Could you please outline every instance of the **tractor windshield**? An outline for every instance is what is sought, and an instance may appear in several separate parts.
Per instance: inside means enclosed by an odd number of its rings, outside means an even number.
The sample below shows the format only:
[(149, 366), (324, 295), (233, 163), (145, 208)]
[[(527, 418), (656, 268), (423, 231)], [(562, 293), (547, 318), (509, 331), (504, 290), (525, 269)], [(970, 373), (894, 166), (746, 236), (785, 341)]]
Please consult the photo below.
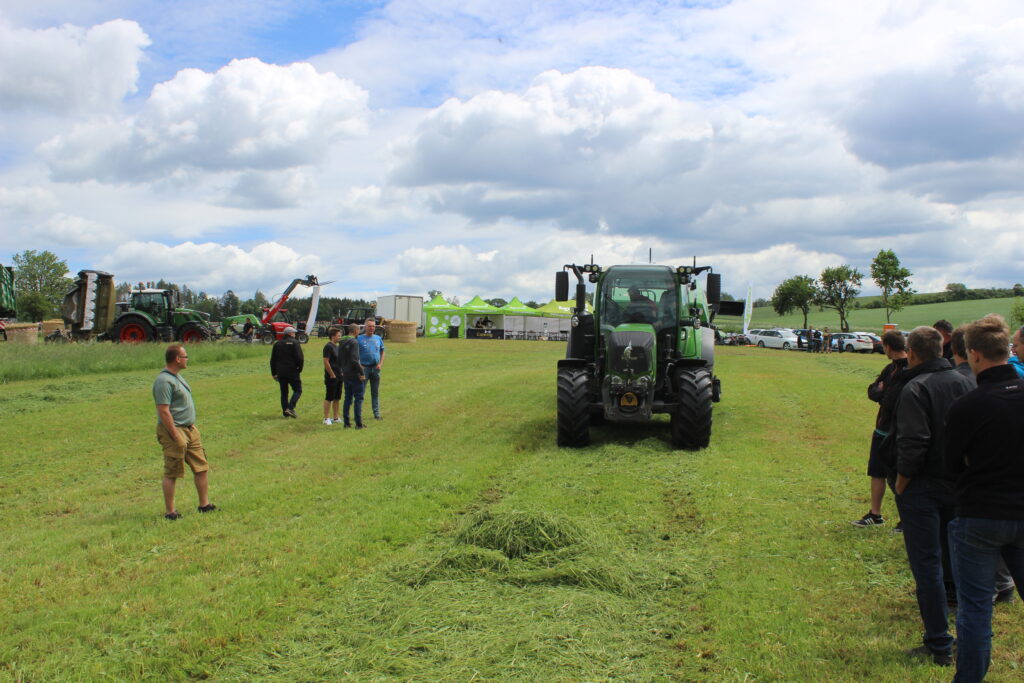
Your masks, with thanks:
[(657, 331), (677, 324), (677, 292), (678, 286), (675, 276), (670, 270), (661, 268), (629, 268), (610, 272), (604, 281), (602, 298), (600, 303), (603, 324), (614, 326), (624, 323), (650, 323)]

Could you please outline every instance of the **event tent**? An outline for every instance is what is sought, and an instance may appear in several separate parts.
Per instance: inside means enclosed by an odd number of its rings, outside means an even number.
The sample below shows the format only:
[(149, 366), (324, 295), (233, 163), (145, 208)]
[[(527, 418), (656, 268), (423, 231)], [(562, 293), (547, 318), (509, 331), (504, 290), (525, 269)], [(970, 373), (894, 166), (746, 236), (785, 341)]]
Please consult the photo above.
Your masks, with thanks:
[(450, 326), (461, 328), (465, 320), (460, 307), (447, 302), (439, 293), (429, 302), (423, 306), (424, 316), (424, 337), (448, 337)]

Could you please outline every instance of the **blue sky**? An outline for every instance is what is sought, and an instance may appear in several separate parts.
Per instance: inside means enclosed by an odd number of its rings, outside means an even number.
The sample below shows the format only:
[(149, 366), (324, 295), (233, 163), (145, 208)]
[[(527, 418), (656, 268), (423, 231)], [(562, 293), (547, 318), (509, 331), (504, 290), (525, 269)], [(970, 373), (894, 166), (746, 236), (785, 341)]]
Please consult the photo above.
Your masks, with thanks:
[(1024, 250), (1021, 195), (1024, 92), (1024, 20), (1013, 2), (806, 2), (798, 9), (783, 0), (719, 2), (456, 2), (449, 0), (247, 0), (156, 2), (141, 0), (0, 0), (0, 262), (23, 249), (51, 249), (77, 268), (101, 267), (126, 280), (172, 279), (209, 292), (277, 292), (293, 277), (314, 271), (341, 295), (418, 294), (437, 288), (451, 295), (547, 300), (554, 269), (593, 253), (604, 264), (645, 260), (649, 248), (662, 263), (698, 259), (722, 271), (726, 289), (766, 297), (783, 278), (849, 262), (866, 274), (875, 252), (892, 248), (911, 269), (919, 291), (939, 290), (948, 282), (1001, 287), (1016, 282)]

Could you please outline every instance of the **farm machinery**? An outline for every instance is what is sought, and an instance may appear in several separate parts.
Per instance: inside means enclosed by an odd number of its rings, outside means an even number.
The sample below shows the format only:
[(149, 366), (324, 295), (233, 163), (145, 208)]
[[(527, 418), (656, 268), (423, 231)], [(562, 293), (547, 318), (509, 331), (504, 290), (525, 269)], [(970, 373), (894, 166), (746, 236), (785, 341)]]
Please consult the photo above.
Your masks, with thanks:
[(284, 330), (293, 324), (285, 320), (274, 320), (276, 315), (287, 310), (282, 308), (296, 287), (300, 285), (313, 288), (312, 303), (308, 320), (294, 325), (297, 329), (296, 338), (300, 343), (308, 342), (308, 329), (316, 318), (319, 301), (319, 293), (321, 284), (315, 275), (308, 275), (304, 278), (297, 278), (292, 281), (278, 300), (272, 307), (264, 309), (264, 313), (258, 333), (260, 341), (265, 344), (271, 344), (284, 336)]
[[(715, 314), (742, 314), (744, 302), (721, 301), (721, 276), (694, 262), (694, 266), (618, 265), (604, 269), (596, 264), (566, 265), (556, 275), (556, 300), (569, 300), (569, 272), (577, 278), (575, 303), (565, 358), (557, 363), (557, 445), (578, 448), (590, 444), (590, 425), (603, 422), (650, 423), (653, 414), (669, 413), (672, 446), (683, 449), (699, 449), (708, 446), (712, 427), (712, 404), (720, 400), (721, 382), (714, 374)], [(593, 313), (587, 313), (585, 277), (596, 286)], [(698, 276), (707, 271), (704, 286), (699, 285)]]
[(61, 308), (64, 321), (71, 339), (108, 339), (117, 342), (175, 341), (191, 343), (212, 339), (217, 335), (206, 313), (181, 307), (180, 293), (176, 290), (160, 289), (140, 283), (138, 288), (131, 290), (127, 301), (116, 302), (114, 275), (100, 271), (84, 270), (79, 272), (73, 288), (66, 295)]

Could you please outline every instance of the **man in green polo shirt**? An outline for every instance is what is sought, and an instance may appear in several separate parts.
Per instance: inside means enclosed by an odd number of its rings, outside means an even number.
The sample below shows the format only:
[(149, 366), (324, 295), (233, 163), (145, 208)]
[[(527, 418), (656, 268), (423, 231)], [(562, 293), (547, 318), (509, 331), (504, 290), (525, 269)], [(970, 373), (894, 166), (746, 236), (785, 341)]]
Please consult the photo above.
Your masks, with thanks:
[(208, 473), (209, 467), (198, 429), (195, 424), (195, 410), (190, 387), (180, 373), (187, 367), (188, 357), (186, 349), (180, 344), (172, 344), (165, 350), (165, 367), (156, 378), (152, 388), (158, 419), (156, 434), (164, 454), (164, 473), (162, 483), (165, 506), (165, 518), (172, 521), (180, 518), (181, 514), (175, 508), (174, 500), (176, 481), (184, 476), (184, 465), (186, 461), (193, 473), (199, 500), (198, 510), (203, 513), (216, 510), (216, 506), (210, 503), (208, 495)]

